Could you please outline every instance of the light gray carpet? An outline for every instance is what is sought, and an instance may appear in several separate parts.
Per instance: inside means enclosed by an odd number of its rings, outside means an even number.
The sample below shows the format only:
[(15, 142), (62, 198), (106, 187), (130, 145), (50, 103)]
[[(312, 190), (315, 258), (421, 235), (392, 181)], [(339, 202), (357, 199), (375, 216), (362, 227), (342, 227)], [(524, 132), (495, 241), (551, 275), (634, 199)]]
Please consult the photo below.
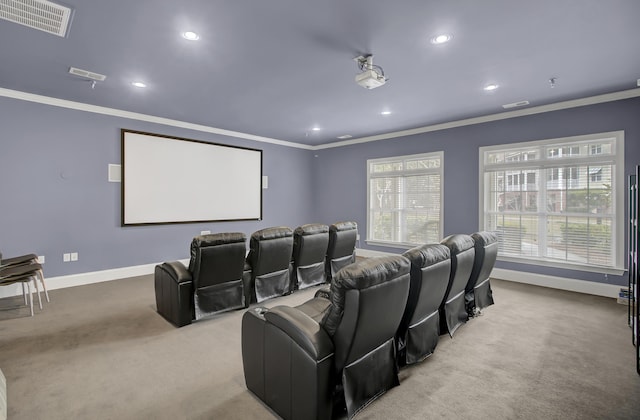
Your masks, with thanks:
[[(0, 365), (8, 381), (9, 419), (245, 419), (274, 418), (273, 414), (245, 389), (240, 350), (241, 311), (227, 313), (177, 330), (155, 312), (152, 276), (143, 277), (51, 291), (51, 302), (30, 318), (27, 308), (7, 309), (21, 302), (19, 298), (0, 299)], [(626, 307), (610, 299), (492, 280), (496, 304), (458, 330), (453, 339), (443, 335), (434, 355), (419, 365), (401, 370), (401, 385), (388, 392), (356, 417), (365, 419), (640, 419), (640, 377), (636, 374)], [(314, 288), (269, 301), (266, 306), (300, 304), (316, 293)]]

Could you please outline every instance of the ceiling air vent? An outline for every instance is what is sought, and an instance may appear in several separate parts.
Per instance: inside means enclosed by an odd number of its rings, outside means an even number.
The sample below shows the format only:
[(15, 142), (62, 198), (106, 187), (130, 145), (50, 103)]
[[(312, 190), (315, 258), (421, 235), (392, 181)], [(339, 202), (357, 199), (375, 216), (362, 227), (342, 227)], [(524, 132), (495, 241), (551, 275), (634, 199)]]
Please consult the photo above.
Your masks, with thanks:
[(506, 104), (502, 105), (503, 108), (506, 109), (524, 106), (529, 105), (529, 101), (528, 101), (524, 100), (526, 101), (522, 101)]
[(98, 81), (104, 81), (106, 78), (106, 76), (101, 74), (84, 70), (78, 68), (70, 67), (69, 69), (69, 73), (78, 76)]
[(72, 9), (44, 0), (0, 0), (0, 18), (6, 20), (39, 30), (63, 37), (65, 37), (71, 19)]

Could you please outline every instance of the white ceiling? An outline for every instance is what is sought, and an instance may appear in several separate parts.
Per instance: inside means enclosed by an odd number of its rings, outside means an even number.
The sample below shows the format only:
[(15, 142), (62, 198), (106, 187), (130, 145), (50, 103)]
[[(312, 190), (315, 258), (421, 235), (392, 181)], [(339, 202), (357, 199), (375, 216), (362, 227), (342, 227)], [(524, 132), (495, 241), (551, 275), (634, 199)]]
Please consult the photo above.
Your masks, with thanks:
[[(637, 43), (640, 38), (640, 0), (462, 0), (448, 1), (402, 0), (395, 2), (376, 0), (188, 0), (178, 1), (72, 0), (62, 3), (74, 10), (67, 37), (60, 37), (0, 19), (0, 88), (118, 109), (313, 146), (338, 141), (338, 136), (364, 137), (503, 112), (502, 104), (528, 100), (531, 107), (636, 88), (640, 73), (640, 56)], [(370, 53), (389, 79), (384, 86), (368, 91), (353, 81), (359, 71), (353, 57)], [(92, 88), (89, 80), (68, 73), (71, 66), (108, 76)], [(434, 46), (429, 39), (441, 33), (453, 34), (451, 42)], [(186, 41), (180, 34), (188, 30), (199, 33), (199, 41)], [(490, 82), (500, 85), (493, 93), (482, 90)], [(143, 90), (130, 85), (137, 79), (148, 85)], [(549, 78), (556, 77), (556, 87), (551, 88)]]

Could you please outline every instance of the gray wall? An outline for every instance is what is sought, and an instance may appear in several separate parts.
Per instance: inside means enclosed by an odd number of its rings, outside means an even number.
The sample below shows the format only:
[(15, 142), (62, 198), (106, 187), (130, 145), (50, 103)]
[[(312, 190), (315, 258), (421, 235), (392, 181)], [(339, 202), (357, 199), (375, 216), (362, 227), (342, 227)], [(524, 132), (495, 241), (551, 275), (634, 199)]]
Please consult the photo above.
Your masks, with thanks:
[[(107, 116), (0, 97), (0, 196), (2, 200), (0, 215), (0, 251), (7, 257), (33, 252), (46, 257), (45, 274), (50, 277), (145, 264), (188, 257), (190, 240), (202, 230), (245, 232), (248, 237), (253, 231), (270, 226), (285, 225), (293, 227), (313, 221), (308, 218), (314, 211), (310, 194), (312, 182), (311, 151), (234, 138), (127, 119)], [(133, 227), (120, 227), (120, 184), (107, 182), (108, 163), (120, 163), (120, 132), (122, 128), (255, 148), (263, 150), (263, 173), (269, 177), (269, 188), (263, 191), (263, 221), (189, 224)], [(79, 252), (79, 261), (63, 263), (63, 253)]]
[[(317, 211), (325, 220), (350, 219), (358, 223), (361, 236), (361, 248), (398, 253), (403, 250), (366, 245), (364, 241), (366, 235), (367, 207), (366, 159), (405, 155), (444, 150), (444, 234), (471, 233), (478, 230), (478, 192), (478, 148), (484, 146), (621, 130), (625, 130), (625, 174), (630, 174), (640, 162), (640, 98), (626, 100), (533, 115), (398, 138), (316, 151), (315, 163), (317, 190)], [(513, 263), (498, 262), (497, 267), (562, 277), (623, 285), (627, 282), (626, 276), (616, 276), (592, 273)], [(624, 220), (617, 222), (625, 224)]]
[[(332, 223), (341, 220), (355, 220), (359, 223), (362, 248), (399, 253), (399, 249), (368, 246), (364, 241), (366, 234), (366, 159), (443, 150), (445, 162), (444, 211), (444, 234), (478, 231), (478, 148), (482, 146), (619, 130), (625, 130), (625, 173), (629, 174), (640, 160), (640, 98), (571, 109), (338, 148), (310, 151), (227, 137), (150, 123), (65, 109), (0, 97), (0, 196), (2, 200), (0, 223), (0, 250), (7, 256), (31, 252), (46, 256), (46, 276), (57, 276), (145, 264), (188, 257), (188, 246), (191, 238), (202, 230), (251, 232), (264, 227), (280, 225), (296, 226), (312, 222)], [(259, 222), (235, 222), (133, 227), (120, 228), (120, 184), (107, 182), (107, 164), (120, 162), (120, 127), (129, 129), (263, 149), (264, 174), (269, 176), (269, 187), (263, 194), (263, 220)], [(499, 262), (498, 267), (590, 281), (626, 284), (626, 277), (591, 273)], [(62, 253), (79, 252), (79, 262), (62, 263)]]

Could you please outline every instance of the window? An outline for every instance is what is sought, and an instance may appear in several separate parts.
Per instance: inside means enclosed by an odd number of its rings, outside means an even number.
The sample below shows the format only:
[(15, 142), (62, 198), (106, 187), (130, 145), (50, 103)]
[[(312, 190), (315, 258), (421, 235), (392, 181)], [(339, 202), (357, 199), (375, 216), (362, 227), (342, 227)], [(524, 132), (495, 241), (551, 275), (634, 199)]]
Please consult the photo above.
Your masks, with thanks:
[(589, 169), (589, 173), (591, 178), (591, 182), (602, 182), (602, 168), (597, 167), (593, 167)]
[(442, 206), (443, 152), (367, 160), (368, 174), (368, 200), (369, 206), (368, 217), (367, 242), (378, 243), (385, 245), (409, 247), (419, 244), (440, 242), (442, 235)]
[[(495, 231), (499, 238), (499, 259), (567, 268), (577, 268), (600, 272), (616, 272), (623, 269), (623, 245), (624, 193), (624, 132), (607, 133), (480, 148), (480, 226), (486, 230)], [(519, 154), (527, 158), (514, 159)]]

